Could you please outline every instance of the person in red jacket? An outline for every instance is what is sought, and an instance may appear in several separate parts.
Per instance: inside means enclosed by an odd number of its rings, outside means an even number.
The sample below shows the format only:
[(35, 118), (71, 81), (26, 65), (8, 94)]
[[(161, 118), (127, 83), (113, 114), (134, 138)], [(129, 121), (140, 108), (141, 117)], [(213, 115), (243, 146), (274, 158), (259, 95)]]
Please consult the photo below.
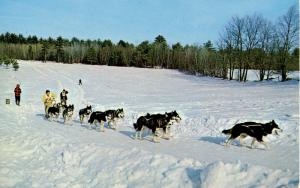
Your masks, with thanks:
[(19, 84), (17, 84), (15, 90), (14, 88), (15, 95), (15, 99), (16, 105), (20, 105), (20, 99), (21, 93), (21, 89)]

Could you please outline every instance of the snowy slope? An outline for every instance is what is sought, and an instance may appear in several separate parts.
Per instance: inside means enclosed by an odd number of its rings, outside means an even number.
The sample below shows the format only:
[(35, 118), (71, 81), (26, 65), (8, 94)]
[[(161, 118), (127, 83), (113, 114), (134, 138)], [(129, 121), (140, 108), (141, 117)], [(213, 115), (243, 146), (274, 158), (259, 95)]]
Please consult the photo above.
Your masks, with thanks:
[[(298, 81), (280, 82), (249, 82), (245, 83), (185, 75), (177, 71), (166, 70), (80, 65), (73, 65), (20, 61), (20, 68), (18, 72), (0, 67), (0, 152), (0, 187), (258, 187), (277, 187), (282, 186), (299, 187), (299, 114)], [(80, 125), (77, 115), (69, 125), (64, 125), (61, 118), (52, 122), (43, 119), (44, 108), (40, 98), (47, 88), (58, 93), (64, 88), (69, 90), (69, 103), (74, 103), (76, 112), (90, 103), (96, 111), (122, 107), (125, 111), (125, 119), (119, 122), (117, 132), (107, 128), (104, 133)], [(255, 149), (240, 147), (236, 141), (233, 146), (223, 147), (226, 137), (220, 133), (223, 129), (232, 127), (236, 122), (251, 121), (269, 122), (273, 118), (284, 131), (278, 136), (268, 136), (267, 140), (271, 149), (265, 150), (258, 143)], [(152, 113), (169, 111), (177, 110), (183, 119), (180, 124), (172, 127), (173, 138), (169, 140), (162, 139), (159, 144), (151, 142), (151, 136), (147, 136), (143, 141), (131, 139), (134, 132), (132, 125), (138, 116), (148, 112)], [(22, 90), (21, 107), (4, 104), (6, 98), (13, 99), (13, 90), (16, 83), (20, 83)], [(83, 86), (76, 85), (80, 77), (83, 81)], [(250, 139), (245, 143), (249, 144)]]

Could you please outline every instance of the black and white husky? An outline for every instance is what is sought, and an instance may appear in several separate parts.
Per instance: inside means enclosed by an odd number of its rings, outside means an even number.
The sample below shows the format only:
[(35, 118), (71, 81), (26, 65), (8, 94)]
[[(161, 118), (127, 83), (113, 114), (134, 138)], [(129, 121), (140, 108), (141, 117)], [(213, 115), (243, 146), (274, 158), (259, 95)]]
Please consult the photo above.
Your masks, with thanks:
[(278, 131), (282, 132), (282, 131), (275, 122), (273, 119), (271, 122), (267, 123), (246, 122), (237, 124), (232, 127), (232, 128), (227, 130), (223, 130), (222, 133), (223, 133), (230, 136), (226, 142), (226, 146), (232, 142), (232, 141), (238, 137), (239, 137), (240, 143), (242, 145), (243, 145), (243, 141), (242, 141), (245, 137), (249, 136), (253, 138), (251, 145), (252, 149), (255, 142), (256, 141), (257, 141), (262, 144), (268, 149), (268, 145), (263, 141), (263, 137), (268, 135), (269, 134), (276, 133), (274, 134), (278, 135)]
[(116, 129), (117, 128), (116, 121), (121, 118), (124, 118), (124, 111), (122, 107), (121, 109), (113, 110), (107, 110), (105, 111), (106, 117), (108, 121), (108, 127), (109, 125), (112, 129)]
[(80, 123), (82, 124), (85, 117), (88, 117), (92, 112), (92, 108), (90, 105), (85, 108), (79, 110)]
[(137, 138), (139, 132), (139, 138), (142, 139), (142, 132), (144, 128), (147, 128), (151, 130), (153, 135), (153, 140), (154, 142), (158, 142), (159, 141), (155, 139), (158, 138), (158, 129), (162, 129), (164, 134), (164, 136), (168, 135), (167, 139), (169, 139), (169, 135), (168, 133), (170, 129), (170, 125), (171, 125), (175, 122), (173, 121), (180, 122), (181, 119), (179, 115), (176, 111), (173, 111), (173, 112), (162, 114), (151, 114), (153, 115), (148, 114), (145, 116), (140, 116), (137, 120), (137, 122), (133, 124), (134, 127), (136, 131), (135, 136), (135, 138)]
[(49, 120), (53, 120), (51, 119), (55, 118), (57, 119), (59, 116), (61, 109), (60, 111), (61, 105), (60, 103), (57, 103), (55, 104), (51, 107), (48, 108), (48, 112), (47, 116)]
[(73, 115), (74, 111), (74, 105), (68, 105), (68, 107), (67, 105), (63, 111), (63, 115), (64, 123), (65, 123), (71, 119)]
[(93, 124), (95, 124), (97, 127), (97, 122), (100, 123), (100, 131), (103, 132), (104, 132), (104, 123), (108, 121), (107, 120), (105, 112), (97, 111), (93, 112), (92, 112), (88, 121), (88, 123)]
[[(123, 109), (118, 109), (116, 110), (108, 110), (104, 112), (99, 111), (93, 112), (92, 113), (88, 121), (91, 125), (92, 124), (94, 123), (97, 127), (97, 122), (100, 123), (100, 131), (104, 132), (104, 123), (107, 122), (110, 127), (114, 129), (116, 129), (116, 125), (115, 121), (120, 118), (122, 118), (124, 117), (124, 113)], [(113, 123), (113, 126), (110, 124)]]

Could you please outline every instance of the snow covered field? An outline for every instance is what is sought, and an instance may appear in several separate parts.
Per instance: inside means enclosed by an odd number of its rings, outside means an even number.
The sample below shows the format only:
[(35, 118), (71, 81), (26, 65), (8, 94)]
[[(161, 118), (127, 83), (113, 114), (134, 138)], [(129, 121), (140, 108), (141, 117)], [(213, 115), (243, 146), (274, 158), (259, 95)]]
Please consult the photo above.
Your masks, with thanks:
[[(246, 83), (186, 75), (174, 70), (169, 70), (62, 64), (20, 61), (20, 68), (17, 72), (0, 66), (0, 187), (214, 187), (298, 187), (299, 183), (299, 90), (299, 81), (277, 82), (250, 82)], [(269, 135), (266, 140), (271, 148), (265, 150), (263, 146), (256, 144), (256, 149), (240, 147), (237, 140), (230, 148), (222, 146), (226, 138), (220, 131), (230, 128), (237, 122), (251, 121), (270, 122), (273, 118), (283, 131), (279, 136)], [(145, 139), (141, 141), (132, 139), (134, 133), (133, 124), (139, 115), (147, 113), (160, 113), (177, 110), (182, 118), (181, 123), (172, 127), (173, 138), (169, 140), (161, 139), (159, 143), (152, 143), (150, 135), (145, 134)], [(79, 122), (78, 111), (90, 103), (95, 110), (104, 110), (122, 107), (125, 111), (125, 119), (118, 122), (118, 127), (116, 131), (106, 128), (104, 132), (86, 128), (87, 122), (82, 127)], [(47, 88), (58, 94), (64, 88), (69, 91), (69, 103), (75, 105), (75, 116), (70, 124), (64, 125), (62, 118), (52, 122), (44, 119), (44, 109), (41, 98)], [(13, 90), (17, 82), (22, 85), (21, 107), (14, 105)], [(10, 98), (13, 104), (5, 105), (5, 98)], [(83, 82), (82, 86), (77, 85), (79, 77)], [(250, 145), (251, 139), (247, 139), (246, 144)]]

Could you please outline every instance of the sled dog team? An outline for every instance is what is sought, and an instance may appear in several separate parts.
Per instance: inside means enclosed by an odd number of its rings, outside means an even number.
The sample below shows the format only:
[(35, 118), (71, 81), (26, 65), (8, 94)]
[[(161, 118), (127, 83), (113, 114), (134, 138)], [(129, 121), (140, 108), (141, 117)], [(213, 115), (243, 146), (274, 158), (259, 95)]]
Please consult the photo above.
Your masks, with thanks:
[[(256, 141), (262, 144), (268, 149), (268, 145), (264, 142), (263, 137), (269, 134), (274, 134), (278, 135), (278, 131), (282, 132), (282, 131), (273, 119), (270, 123), (265, 123), (249, 122), (239, 123), (235, 125), (230, 129), (221, 131), (223, 134), (230, 135), (226, 142), (225, 141), (227, 147), (235, 139), (239, 137), (240, 145), (243, 145), (243, 139), (249, 136), (253, 139), (251, 144), (251, 148), (253, 148), (255, 141)], [(153, 139), (154, 142), (159, 142), (159, 130), (163, 130), (163, 136), (166, 140), (170, 138), (170, 129), (171, 125), (175, 123), (179, 123), (181, 119), (179, 115), (176, 111), (166, 112), (163, 114), (151, 114), (147, 113), (146, 115), (138, 117), (136, 123), (132, 124), (136, 132), (134, 138), (137, 139), (137, 138), (142, 139), (142, 134), (144, 129), (146, 128), (152, 131)], [(79, 110), (79, 115), (80, 123), (82, 124), (85, 118), (88, 118), (88, 123), (97, 125), (98, 122), (100, 125), (100, 131), (104, 132), (104, 123), (107, 123), (108, 127), (116, 130), (117, 127), (116, 122), (119, 119), (124, 117), (124, 112), (123, 108), (115, 110), (97, 111), (93, 112), (92, 108), (89, 104), (87, 107)], [(64, 89), (60, 95), (61, 103), (55, 103), (55, 94), (46, 89), (46, 94), (41, 98), (45, 106), (45, 117), (51, 120), (54, 118), (58, 118), (61, 111), (65, 123), (71, 119), (73, 115), (74, 111), (74, 105), (67, 105), (67, 96), (68, 92)]]

